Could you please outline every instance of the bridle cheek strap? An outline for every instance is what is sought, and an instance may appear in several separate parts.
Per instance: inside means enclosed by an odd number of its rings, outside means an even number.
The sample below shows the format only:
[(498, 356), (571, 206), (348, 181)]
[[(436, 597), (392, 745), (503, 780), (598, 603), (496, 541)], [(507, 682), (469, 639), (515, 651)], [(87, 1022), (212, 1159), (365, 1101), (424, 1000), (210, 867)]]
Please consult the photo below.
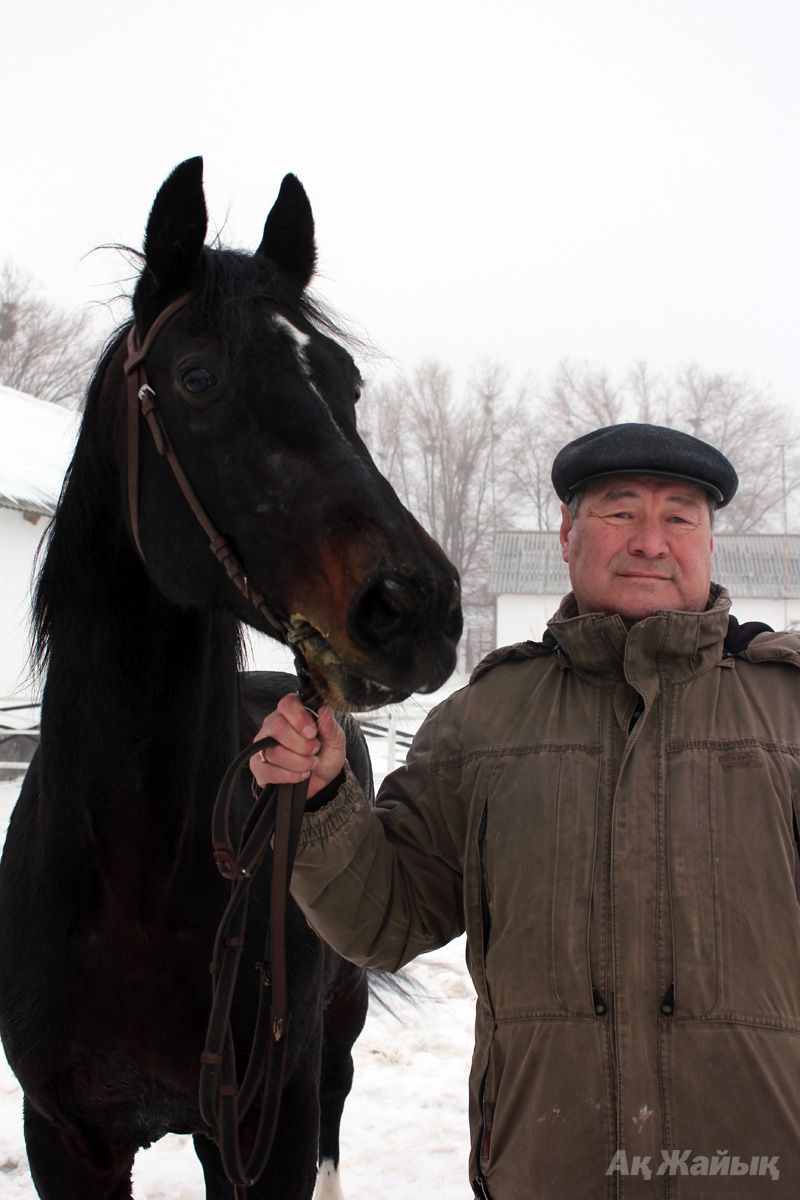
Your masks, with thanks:
[(147, 380), (145, 359), (158, 335), (173, 316), (192, 301), (192, 293), (184, 293), (175, 299), (158, 314), (140, 344), (136, 327), (132, 326), (127, 339), (127, 355), (123, 367), (126, 378), (127, 398), (127, 481), (128, 505), (132, 537), (140, 557), (145, 560), (139, 533), (139, 424), (140, 412), (150, 430), (157, 452), (166, 459), (189, 508), (207, 536), (211, 551), (223, 567), (232, 583), (270, 625), (284, 637), (293, 633), (285, 621), (272, 610), (263, 594), (252, 586), (241, 564), (225, 538), (219, 533), (200, 502), (174, 451), (160, 416), (155, 392)]
[[(135, 323), (131, 327), (127, 340), (127, 355), (123, 367), (126, 378), (127, 398), (127, 480), (128, 506), (133, 539), (140, 557), (144, 560), (139, 533), (139, 420), (140, 405), (146, 419), (145, 407), (148, 396), (156, 397), (147, 380), (145, 368), (145, 359), (157, 336), (173, 316), (192, 300), (191, 293), (184, 293), (164, 308), (157, 316), (140, 344)], [(163, 432), (156, 416), (154, 421), (148, 420), (159, 453), (164, 455)]]

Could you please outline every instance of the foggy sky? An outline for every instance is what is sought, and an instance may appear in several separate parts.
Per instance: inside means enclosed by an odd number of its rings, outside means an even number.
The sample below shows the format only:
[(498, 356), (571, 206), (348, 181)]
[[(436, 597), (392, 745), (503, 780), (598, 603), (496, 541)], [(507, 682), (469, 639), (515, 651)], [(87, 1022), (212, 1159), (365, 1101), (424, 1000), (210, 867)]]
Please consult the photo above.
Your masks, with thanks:
[[(708, 370), (745, 372), (800, 414), (800, 233), (800, 7), (795, 0), (548, 0), (381, 3), (292, 0), (115, 4), (34, 0), (3, 17), (1, 259), (9, 258), (61, 304), (97, 304), (118, 292), (127, 268), (117, 254), (89, 250), (105, 242), (139, 245), (156, 187), (179, 160), (202, 153), (212, 225), (228, 244), (254, 248), (284, 172), (296, 172), (308, 190), (317, 220), (322, 294), (386, 355), (367, 363), (367, 376), (434, 356), (462, 372), (487, 356), (544, 382), (564, 356), (621, 371), (638, 358), (665, 372), (694, 359)], [(126, 314), (120, 307), (100, 314), (107, 325)]]

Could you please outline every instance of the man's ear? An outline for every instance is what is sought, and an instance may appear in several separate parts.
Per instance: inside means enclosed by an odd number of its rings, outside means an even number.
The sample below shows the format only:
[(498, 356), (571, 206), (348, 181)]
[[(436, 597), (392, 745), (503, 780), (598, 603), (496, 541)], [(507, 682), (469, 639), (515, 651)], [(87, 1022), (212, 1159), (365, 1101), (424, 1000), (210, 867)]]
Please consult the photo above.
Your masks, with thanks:
[(565, 562), (569, 562), (569, 551), (568, 536), (573, 524), (572, 517), (566, 504), (561, 503), (561, 516), (560, 539), (562, 558)]

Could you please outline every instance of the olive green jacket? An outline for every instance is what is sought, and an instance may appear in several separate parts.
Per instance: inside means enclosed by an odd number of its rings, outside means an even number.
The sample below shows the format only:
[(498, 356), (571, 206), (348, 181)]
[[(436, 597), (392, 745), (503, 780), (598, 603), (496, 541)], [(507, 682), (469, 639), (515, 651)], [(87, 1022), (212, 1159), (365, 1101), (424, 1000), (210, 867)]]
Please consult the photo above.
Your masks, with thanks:
[(478, 996), (470, 1092), (471, 1176), (476, 1193), (497, 1200), (606, 1200), (613, 1198), (795, 1198), (800, 1196), (800, 923), (796, 840), (800, 772), (800, 636), (762, 632), (740, 657), (725, 656), (728, 595), (714, 584), (707, 612), (655, 614), (627, 630), (618, 616), (578, 615), (569, 596), (549, 626), (558, 646), (525, 643), (492, 653), (465, 688), (434, 709), (415, 740), (406, 765), (387, 778), (371, 811), (351, 775), (329, 805), (305, 818), (292, 891), (315, 929), (345, 956), (365, 965), (393, 969), (467, 931), (467, 962)]

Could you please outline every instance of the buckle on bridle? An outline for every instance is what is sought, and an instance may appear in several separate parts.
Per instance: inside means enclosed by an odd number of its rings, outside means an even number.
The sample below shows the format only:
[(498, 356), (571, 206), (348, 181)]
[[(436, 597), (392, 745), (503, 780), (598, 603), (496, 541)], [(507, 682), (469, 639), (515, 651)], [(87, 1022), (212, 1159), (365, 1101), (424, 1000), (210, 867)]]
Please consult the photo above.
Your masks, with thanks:
[(213, 857), (220, 873), (224, 878), (233, 881), (244, 878), (250, 878), (250, 872), (241, 866), (235, 857), (228, 848), (220, 847), (213, 850)]

